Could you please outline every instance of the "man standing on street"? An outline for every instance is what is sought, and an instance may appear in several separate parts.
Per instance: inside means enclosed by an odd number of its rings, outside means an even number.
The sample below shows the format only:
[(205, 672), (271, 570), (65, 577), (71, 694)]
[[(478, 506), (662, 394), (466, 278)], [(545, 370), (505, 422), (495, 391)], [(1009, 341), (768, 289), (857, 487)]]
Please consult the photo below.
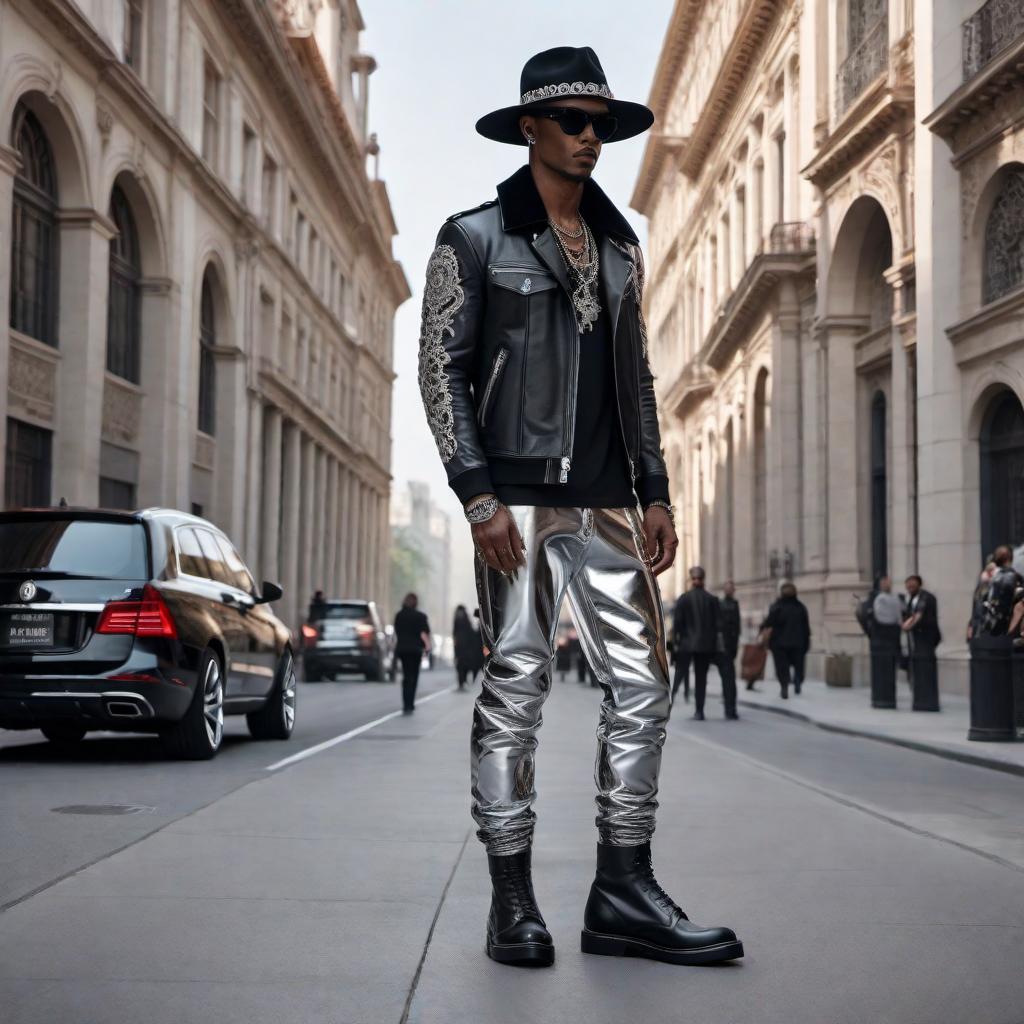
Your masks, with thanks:
[(719, 601), (705, 589), (705, 570), (697, 565), (689, 570), (690, 589), (677, 599), (673, 614), (673, 633), (676, 655), (675, 676), (673, 686), (673, 695), (678, 691), (680, 684), (684, 684), (684, 697), (688, 700), (689, 686), (689, 665), (693, 661), (695, 689), (695, 720), (703, 721), (708, 668), (719, 653), (721, 624)]
[(471, 742), (473, 815), (488, 855), (493, 890), (485, 949), (499, 963), (545, 965), (554, 963), (554, 945), (534, 895), (531, 873), (535, 754), (542, 707), (550, 686), (558, 609), (567, 594), (582, 644), (604, 692), (598, 734), (597, 871), (585, 912), (581, 944), (584, 952), (648, 957), (674, 963), (702, 963), (741, 957), (743, 948), (729, 928), (701, 928), (689, 921), (654, 878), (651, 857), (660, 759), (670, 705), (662, 612), (655, 576), (672, 564), (677, 547), (642, 311), (643, 263), (636, 233), (591, 177), (605, 142), (629, 139), (650, 127), (654, 115), (643, 105), (613, 98), (598, 58), (589, 47), (557, 47), (532, 57), (521, 72), (519, 103), (481, 117), (476, 130), (490, 140), (529, 147), (529, 162), (497, 187), (497, 199), (450, 217), (441, 228), (428, 265), (419, 353), (419, 381), (427, 416), (449, 479), (472, 525), (482, 626), (489, 653), (475, 710)]
[[(719, 671), (722, 678), (723, 696), (726, 707), (726, 718), (738, 718), (736, 712), (736, 662), (741, 632), (741, 616), (739, 603), (735, 598), (735, 585), (732, 580), (727, 580), (724, 585), (724, 595), (720, 601), (720, 617), (723, 651), (719, 659)], [(751, 689), (753, 684), (748, 681), (747, 688)]]
[(937, 600), (933, 594), (923, 589), (923, 581), (919, 575), (913, 574), (905, 580), (908, 598), (902, 629), (908, 634), (910, 678), (913, 694), (913, 710), (926, 711), (940, 711), (938, 690), (936, 648), (941, 642), (941, 634), (938, 621)]
[(806, 657), (810, 644), (811, 631), (806, 606), (797, 598), (797, 587), (787, 580), (780, 588), (780, 596), (772, 605), (760, 628), (763, 635), (767, 634), (768, 644), (772, 653), (780, 688), (780, 696), (787, 700), (791, 681), (796, 694), (800, 694), (804, 676)]
[(422, 656), (424, 651), (430, 649), (430, 626), (426, 615), (417, 609), (418, 599), (415, 593), (410, 592), (406, 595), (394, 621), (395, 655), (402, 664), (403, 713), (408, 714), (415, 710), (415, 699)]

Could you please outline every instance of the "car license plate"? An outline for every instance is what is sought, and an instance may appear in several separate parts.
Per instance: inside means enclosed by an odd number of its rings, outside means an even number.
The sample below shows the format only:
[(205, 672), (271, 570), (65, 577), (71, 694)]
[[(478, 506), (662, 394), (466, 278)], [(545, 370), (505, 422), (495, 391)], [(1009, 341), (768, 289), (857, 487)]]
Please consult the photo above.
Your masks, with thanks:
[(54, 646), (54, 617), (52, 613), (29, 612), (13, 612), (0, 625), (0, 645), (11, 648), (26, 647), (39, 647)]

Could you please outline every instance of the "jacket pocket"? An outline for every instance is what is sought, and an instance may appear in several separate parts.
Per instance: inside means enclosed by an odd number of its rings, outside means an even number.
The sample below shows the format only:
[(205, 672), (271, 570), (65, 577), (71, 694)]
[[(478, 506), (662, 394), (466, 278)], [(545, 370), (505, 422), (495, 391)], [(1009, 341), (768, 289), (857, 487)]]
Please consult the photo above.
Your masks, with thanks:
[(509, 356), (509, 348), (501, 347), (496, 354), (483, 392), (478, 411), (478, 421), (481, 427), (485, 426), (487, 414), (493, 402), (497, 386)]
[(533, 267), (522, 264), (491, 264), (488, 269), (488, 274), (492, 283), (497, 286), (527, 296), (537, 292), (549, 290), (558, 287), (558, 282), (548, 271), (541, 267)]

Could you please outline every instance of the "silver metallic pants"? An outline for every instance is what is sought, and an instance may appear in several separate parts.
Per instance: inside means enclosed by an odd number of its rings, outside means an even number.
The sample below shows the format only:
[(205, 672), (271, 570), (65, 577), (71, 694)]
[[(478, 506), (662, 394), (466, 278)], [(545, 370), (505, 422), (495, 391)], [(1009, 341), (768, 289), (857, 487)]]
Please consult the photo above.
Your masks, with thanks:
[(514, 506), (510, 509), (524, 541), (527, 563), (514, 578), (490, 568), (478, 554), (476, 572), (483, 638), (490, 652), (474, 714), (471, 748), (473, 816), (488, 854), (509, 855), (530, 847), (535, 819), (534, 759), (543, 703), (550, 689), (558, 609), (567, 594), (580, 641), (604, 693), (597, 733), (596, 780), (599, 839), (607, 845), (632, 846), (648, 841), (654, 830), (659, 767), (671, 701), (661, 601), (653, 573), (645, 560), (640, 515), (635, 508), (596, 509)]

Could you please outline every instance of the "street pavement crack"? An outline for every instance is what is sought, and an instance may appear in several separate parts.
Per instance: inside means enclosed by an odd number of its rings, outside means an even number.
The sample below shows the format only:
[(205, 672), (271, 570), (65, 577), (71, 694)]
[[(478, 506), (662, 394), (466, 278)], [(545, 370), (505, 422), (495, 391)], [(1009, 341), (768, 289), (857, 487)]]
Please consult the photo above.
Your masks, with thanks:
[(685, 742), (692, 742), (704, 747), (729, 754), (733, 758), (809, 791), (814, 792), (836, 803), (858, 811), (878, 820), (897, 827), (912, 834), (952, 846), (1017, 872), (1024, 872), (1024, 866), (957, 840), (910, 824), (881, 810), (825, 787), (814, 784), (805, 779), (730, 747), (696, 735), (690, 730), (685, 731), (677, 729), (673, 730)]
[(439, 918), (449, 890), (461, 861), (473, 829), (468, 829), (456, 858), (452, 869), (443, 889), (434, 915), (426, 937), (422, 953), (409, 989), (399, 1024), (408, 1024), (412, 1004), (434, 933)]

